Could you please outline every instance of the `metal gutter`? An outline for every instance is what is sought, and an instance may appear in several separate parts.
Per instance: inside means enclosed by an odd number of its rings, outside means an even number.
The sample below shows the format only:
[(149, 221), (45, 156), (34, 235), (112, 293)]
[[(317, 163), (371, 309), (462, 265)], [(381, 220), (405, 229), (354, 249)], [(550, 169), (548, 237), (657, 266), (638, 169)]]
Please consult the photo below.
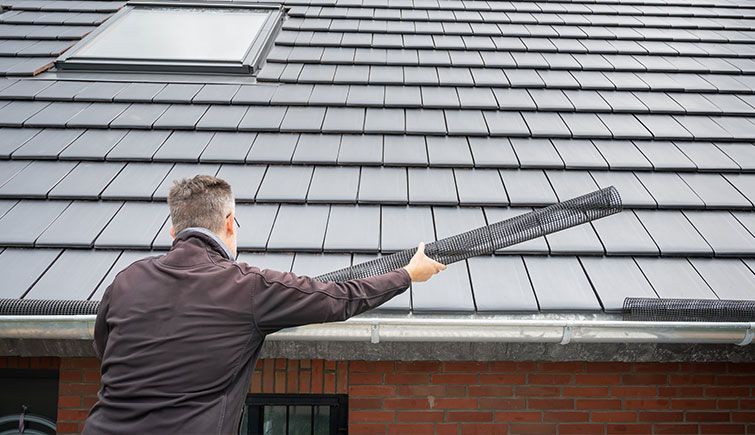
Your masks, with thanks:
[[(385, 316), (355, 317), (344, 322), (310, 325), (282, 330), (268, 336), (267, 340), (284, 341), (298, 341), (385, 342), (519, 342), (558, 343), (565, 345), (572, 343), (685, 343), (750, 345), (755, 337), (755, 322), (641, 322), (594, 318), (564, 318), (501, 316), (441, 316), (408, 314), (400, 316)], [(95, 316), (0, 316), (0, 338), (23, 339), (55, 339), (90, 340), (93, 336)]]

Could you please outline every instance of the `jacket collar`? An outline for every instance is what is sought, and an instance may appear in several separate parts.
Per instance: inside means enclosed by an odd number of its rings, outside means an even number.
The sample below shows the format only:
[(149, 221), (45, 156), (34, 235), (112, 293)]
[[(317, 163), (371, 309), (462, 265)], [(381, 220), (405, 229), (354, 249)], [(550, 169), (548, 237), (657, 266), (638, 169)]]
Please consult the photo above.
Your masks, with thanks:
[(206, 228), (198, 227), (190, 227), (182, 230), (176, 235), (174, 243), (179, 240), (184, 240), (191, 237), (196, 237), (201, 239), (207, 243), (217, 252), (222, 255), (227, 259), (232, 261), (236, 260), (224, 242), (214, 233)]

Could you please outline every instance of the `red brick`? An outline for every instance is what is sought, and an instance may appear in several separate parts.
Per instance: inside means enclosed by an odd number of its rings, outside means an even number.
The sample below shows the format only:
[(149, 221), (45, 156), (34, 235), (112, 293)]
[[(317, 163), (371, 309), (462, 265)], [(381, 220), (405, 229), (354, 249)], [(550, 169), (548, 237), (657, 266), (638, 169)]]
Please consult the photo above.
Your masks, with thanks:
[(489, 363), (485, 362), (473, 361), (447, 361), (442, 363), (442, 367), (441, 371), (446, 372), (481, 372), (488, 371)]
[(89, 410), (73, 409), (59, 409), (58, 412), (57, 419), (63, 421), (70, 421), (77, 422), (84, 421), (88, 414)]
[(79, 408), (81, 405), (81, 396), (59, 396), (58, 401), (58, 408)]
[(332, 371), (336, 370), (336, 362), (334, 361), (325, 360), (325, 370)]
[(348, 391), (348, 361), (337, 361), (336, 392), (339, 394), (346, 394)]
[(564, 362), (555, 362), (543, 361), (538, 363), (538, 370), (543, 371), (550, 372), (573, 373), (579, 372), (583, 372), (585, 367), (585, 363), (576, 361)]
[(508, 429), (506, 426), (494, 424), (474, 423), (470, 424), (461, 424), (461, 431), (462, 435), (505, 435), (508, 433)]
[(747, 386), (736, 387), (732, 386), (722, 387), (713, 386), (705, 388), (705, 396), (710, 397), (749, 397), (750, 393), (750, 388)]
[(755, 399), (742, 399), (739, 401), (739, 405), (741, 409), (750, 409), (755, 410)]
[(644, 411), (639, 413), (638, 417), (640, 422), (682, 422), (684, 419), (684, 412), (662, 411)]
[(609, 395), (609, 387), (583, 387), (579, 386), (575, 387), (571, 386), (564, 386), (561, 394), (565, 397), (605, 397)]
[(394, 362), (390, 361), (351, 361), (349, 365), (349, 369), (354, 372), (390, 372), (394, 371)]
[(429, 374), (423, 373), (416, 373), (413, 372), (409, 373), (385, 373), (385, 383), (390, 384), (411, 384), (420, 385), (428, 383), (430, 378)]
[(298, 360), (287, 360), (286, 384), (286, 388), (287, 392), (292, 393), (298, 392), (298, 366), (299, 368)]
[(729, 412), (712, 412), (692, 411), (686, 413), (685, 417), (685, 421), (690, 422), (730, 422), (730, 416)]
[(435, 431), (435, 426), (432, 424), (397, 424), (393, 425), (388, 425), (388, 433), (398, 435), (424, 435), (422, 434), (430, 435), (434, 435)]
[(257, 370), (255, 370), (252, 374), (250, 389), (250, 392), (255, 393), (261, 393), (262, 391), (262, 372)]
[(443, 421), (444, 415), (443, 411), (400, 411), (396, 413), (397, 417), (397, 422), (439, 422)]
[(646, 373), (641, 374), (626, 374), (622, 376), (622, 383), (629, 385), (663, 385), (667, 384), (668, 376), (664, 374)]
[(275, 360), (275, 369), (277, 370), (286, 368), (286, 359), (282, 358), (278, 358), (276, 359)]
[(515, 395), (519, 396), (528, 397), (554, 397), (560, 395), (560, 388), (553, 386), (517, 386), (515, 389)]
[(91, 369), (83, 371), (83, 380), (84, 382), (88, 382), (99, 383), (101, 379), (101, 376), (99, 370), (92, 370)]
[(479, 405), (479, 409), (483, 409), (500, 410), (506, 409), (507, 410), (517, 410), (526, 408), (526, 403), (525, 399), (493, 398), (480, 398), (478, 401)]
[(575, 374), (575, 385), (616, 385), (621, 383), (621, 375), (617, 374)]
[(444, 424), (436, 424), (435, 428), (436, 430), (436, 435), (458, 435), (458, 430), (459, 424), (455, 423), (446, 423)]
[(391, 411), (359, 410), (349, 411), (349, 412), (349, 421), (352, 422), (362, 423), (365, 422), (380, 422), (391, 423), (395, 421), (395, 413)]
[(59, 386), (59, 394), (66, 395), (94, 395), (98, 392), (99, 388), (99, 384), (71, 383), (61, 383)]
[(382, 385), (372, 385), (368, 386), (349, 386), (349, 395), (354, 396), (391, 396), (395, 395), (396, 390), (396, 386)]
[(348, 403), (349, 409), (378, 409), (382, 408), (382, 399), (378, 398), (358, 398), (350, 397)]
[(636, 412), (628, 411), (595, 411), (591, 413), (591, 421), (595, 422), (616, 423), (631, 423), (637, 421), (637, 416)]
[(553, 434), (557, 432), (557, 426), (554, 424), (543, 423), (539, 424), (535, 423), (521, 423), (510, 425), (509, 430), (511, 434)]
[(478, 400), (473, 398), (436, 398), (432, 403), (432, 409), (476, 409), (478, 406)]
[(673, 385), (704, 385), (713, 384), (715, 380), (715, 376), (711, 374), (673, 374), (669, 376), (669, 383)]
[(473, 384), (477, 383), (478, 375), (476, 374), (466, 374), (454, 373), (450, 374), (446, 373), (437, 373), (432, 375), (431, 380), (432, 384)]
[(611, 394), (618, 397), (656, 397), (658, 394), (658, 388), (654, 386), (615, 386), (611, 388)]
[(574, 409), (574, 400), (570, 399), (558, 399), (554, 398), (540, 399), (536, 399), (528, 399), (528, 407), (534, 410), (541, 409), (539, 410), (558, 409)]
[(527, 372), (535, 370), (538, 364), (534, 362), (524, 362), (502, 361), (495, 361), (490, 363), (490, 367), (489, 368), (491, 372)]
[(447, 395), (447, 386), (431, 385), (402, 385), (398, 387), (398, 394), (401, 396), (442, 396)]
[(600, 435), (604, 434), (604, 426), (599, 424), (574, 424), (567, 423), (558, 425), (558, 433), (561, 435)]
[(700, 425), (701, 433), (704, 434), (714, 434), (718, 435), (729, 434), (742, 434), (746, 433), (746, 426), (739, 424), (706, 424), (704, 425)]
[(299, 393), (311, 393), (311, 370), (301, 370), (299, 373)]
[(696, 410), (715, 409), (716, 401), (712, 399), (672, 399), (671, 404), (671, 409), (688, 410)]
[(652, 433), (652, 426), (648, 424), (609, 424), (606, 426), (607, 434), (637, 434), (646, 435)]
[(667, 397), (673, 397), (677, 398), (686, 397), (703, 397), (703, 387), (666, 387), (662, 386), (658, 388), (658, 396)]
[(323, 360), (312, 360), (311, 385), (312, 385), (311, 390), (312, 393), (319, 394), (323, 393), (324, 381), (323, 375), (324, 373), (324, 364)]
[(558, 423), (567, 422), (571, 422), (575, 423), (580, 422), (588, 422), (590, 414), (588, 412), (578, 411), (544, 411), (543, 414), (543, 421), (548, 422), (554, 422)]
[(470, 385), (468, 388), (468, 394), (471, 396), (492, 396), (497, 397), (508, 396), (512, 396), (514, 391), (513, 387), (507, 386), (488, 386)]
[(733, 422), (744, 423), (755, 423), (755, 412), (745, 411), (738, 412), (732, 412), (731, 414)]
[(654, 362), (650, 363), (635, 363), (634, 367), (636, 372), (641, 373), (649, 372), (666, 373), (670, 373), (678, 371), (680, 367), (679, 363), (671, 362)]
[(78, 425), (77, 423), (62, 422), (58, 421), (57, 424), (57, 433), (60, 434), (68, 434), (68, 433), (72, 434), (77, 433), (79, 432)]
[(576, 399), (576, 409), (590, 409), (601, 410), (620, 409), (622, 408), (620, 400), (612, 399)]
[(349, 377), (349, 381), (350, 385), (376, 385), (383, 384), (383, 373), (358, 373), (352, 373)]
[(446, 422), (493, 422), (493, 412), (487, 411), (450, 411), (446, 413)]
[(274, 370), (275, 360), (271, 359), (267, 359), (263, 361), (263, 374), (262, 387), (263, 393), (274, 393), (274, 385), (275, 377)]
[(430, 398), (386, 398), (383, 402), (383, 409), (430, 409)]
[(541, 385), (563, 385), (572, 383), (573, 378), (572, 375), (564, 374), (529, 374), (527, 377), (528, 384)]
[(526, 374), (506, 374), (496, 373), (494, 374), (480, 374), (479, 379), (479, 384), (507, 384), (511, 385), (526, 384)]
[(515, 411), (507, 411), (503, 412), (495, 412), (495, 421), (504, 423), (523, 422), (542, 422), (542, 413), (534, 411), (523, 411), (519, 412)]
[(374, 435), (385, 434), (387, 430), (387, 426), (384, 424), (354, 424), (350, 422), (349, 425), (349, 435)]
[(668, 409), (670, 404), (670, 399), (625, 399), (623, 407), (625, 409)]
[(287, 383), (286, 378), (286, 371), (275, 371), (274, 384), (274, 393), (286, 393), (286, 387)]
[(634, 363), (624, 362), (586, 362), (585, 365), (585, 371), (589, 373), (607, 372), (610, 373), (622, 373), (631, 372), (634, 366)]
[(716, 377), (716, 385), (755, 385), (755, 375), (720, 375)]
[(698, 425), (694, 424), (655, 424), (654, 427), (654, 434), (670, 434), (674, 435), (681, 434), (698, 434)]
[(441, 363), (433, 361), (413, 361), (411, 362), (395, 362), (395, 371), (400, 372), (440, 372)]
[(59, 378), (60, 382), (80, 382), (82, 379), (82, 370), (67, 370), (61, 369), (59, 372)]

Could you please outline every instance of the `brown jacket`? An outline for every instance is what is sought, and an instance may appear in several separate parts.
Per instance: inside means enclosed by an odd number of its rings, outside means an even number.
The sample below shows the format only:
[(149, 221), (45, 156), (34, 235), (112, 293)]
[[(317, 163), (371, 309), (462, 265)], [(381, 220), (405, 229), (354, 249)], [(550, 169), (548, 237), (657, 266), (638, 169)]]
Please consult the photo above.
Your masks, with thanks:
[(84, 434), (117, 433), (140, 434), (157, 433), (208, 434), (237, 432), (251, 373), (266, 335), (283, 328), (307, 324), (342, 320), (376, 307), (404, 291), (410, 284), (409, 274), (402, 269), (374, 277), (340, 283), (325, 283), (291, 273), (264, 270), (230, 259), (223, 245), (206, 234), (190, 231), (180, 233), (168, 254), (138, 261), (121, 271), (104, 294), (95, 324), (95, 350), (101, 361), (102, 383), (98, 398), (86, 422)]

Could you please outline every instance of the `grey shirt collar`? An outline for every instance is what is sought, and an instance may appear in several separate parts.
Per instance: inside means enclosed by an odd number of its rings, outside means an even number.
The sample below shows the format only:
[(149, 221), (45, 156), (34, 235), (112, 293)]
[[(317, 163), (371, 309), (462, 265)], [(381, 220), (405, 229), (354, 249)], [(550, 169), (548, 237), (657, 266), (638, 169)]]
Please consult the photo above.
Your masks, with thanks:
[(227, 258), (231, 260), (235, 260), (234, 256), (228, 248), (226, 244), (213, 232), (205, 228), (201, 227), (190, 227), (184, 229), (177, 234), (176, 235), (176, 239), (181, 238), (189, 234), (194, 232), (203, 234), (210, 238), (214, 241), (222, 248), (223, 252)]

